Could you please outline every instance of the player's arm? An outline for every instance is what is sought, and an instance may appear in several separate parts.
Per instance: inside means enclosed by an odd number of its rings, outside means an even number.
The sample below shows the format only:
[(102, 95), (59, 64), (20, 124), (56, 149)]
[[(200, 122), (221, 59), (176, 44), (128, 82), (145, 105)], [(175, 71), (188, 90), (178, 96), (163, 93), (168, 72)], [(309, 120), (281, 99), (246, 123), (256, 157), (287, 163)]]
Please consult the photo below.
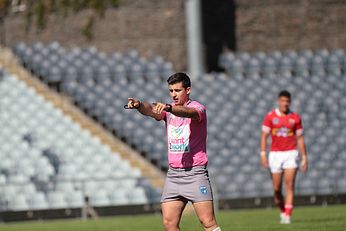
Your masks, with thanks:
[(301, 170), (304, 172), (306, 172), (308, 168), (308, 164), (306, 148), (304, 138), (305, 137), (301, 134), (302, 135), (297, 136), (297, 142), (298, 148), (301, 154)]
[(149, 103), (140, 101), (137, 99), (132, 98), (128, 98), (128, 105), (127, 103), (128, 108), (132, 109), (136, 109), (142, 114), (146, 116), (149, 116), (157, 120), (161, 120), (162, 118), (162, 114), (154, 113), (154, 107)]
[(198, 120), (200, 119), (200, 115), (197, 110), (196, 108), (188, 107), (184, 106), (172, 105), (156, 102), (158, 103), (153, 103), (154, 107), (154, 112), (161, 115), (163, 111), (166, 111), (171, 113), (176, 116), (186, 118), (190, 118), (194, 120)]
[(261, 134), (260, 149), (261, 163), (263, 168), (268, 168), (268, 161), (266, 156), (267, 144), (268, 132), (264, 131), (263, 130)]
[(270, 133), (272, 127), (270, 115), (268, 113), (264, 118), (262, 126), (261, 140), (260, 143), (260, 151), (261, 161), (262, 167), (266, 169), (267, 168), (269, 167), (268, 160), (266, 155), (267, 145), (267, 139)]
[(301, 169), (303, 172), (307, 171), (308, 167), (308, 163), (306, 149), (303, 132), (302, 120), (301, 120), (300, 116), (298, 116), (295, 133), (296, 134), (297, 144), (299, 151), (301, 155)]

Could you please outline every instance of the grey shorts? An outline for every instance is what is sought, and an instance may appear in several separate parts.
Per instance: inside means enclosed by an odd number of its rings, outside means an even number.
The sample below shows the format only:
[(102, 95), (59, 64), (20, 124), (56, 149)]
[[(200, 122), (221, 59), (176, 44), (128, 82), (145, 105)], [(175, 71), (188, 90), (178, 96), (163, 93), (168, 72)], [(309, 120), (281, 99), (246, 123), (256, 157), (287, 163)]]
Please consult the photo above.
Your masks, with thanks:
[(161, 203), (164, 202), (177, 200), (181, 199), (192, 202), (211, 201), (213, 200), (212, 190), (207, 169), (206, 166), (196, 166), (191, 168), (169, 168), (167, 174), (163, 191), (161, 199)]

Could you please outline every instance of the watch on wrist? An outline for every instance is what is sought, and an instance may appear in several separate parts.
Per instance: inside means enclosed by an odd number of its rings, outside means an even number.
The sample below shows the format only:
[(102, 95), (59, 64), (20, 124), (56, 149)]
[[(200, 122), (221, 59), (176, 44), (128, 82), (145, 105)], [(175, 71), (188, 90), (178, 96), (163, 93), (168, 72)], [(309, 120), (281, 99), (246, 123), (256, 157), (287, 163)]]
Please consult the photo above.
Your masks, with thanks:
[(140, 108), (142, 104), (141, 101), (138, 101), (138, 106), (134, 108), (139, 109)]
[(171, 112), (172, 110), (172, 105), (170, 104), (166, 104), (167, 109), (166, 110), (167, 112)]

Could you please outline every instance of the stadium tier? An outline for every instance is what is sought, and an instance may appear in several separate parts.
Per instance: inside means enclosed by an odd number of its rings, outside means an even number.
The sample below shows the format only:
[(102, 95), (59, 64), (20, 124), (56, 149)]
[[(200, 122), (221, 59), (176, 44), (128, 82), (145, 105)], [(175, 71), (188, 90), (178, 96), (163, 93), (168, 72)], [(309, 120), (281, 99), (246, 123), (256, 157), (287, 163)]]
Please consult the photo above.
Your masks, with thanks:
[(14, 49), (15, 54), (17, 54), (26, 66), (32, 70), (37, 75), (41, 77), (44, 82), (51, 84), (60, 83), (68, 81), (88, 82), (93, 81), (100, 83), (109, 80), (117, 82), (122, 82), (127, 80), (131, 81), (143, 83), (143, 76), (149, 79), (156, 80), (161, 80), (170, 75), (173, 71), (172, 63), (165, 61), (161, 56), (155, 56), (147, 60), (139, 56), (137, 50), (131, 50), (125, 54), (119, 53), (107, 54), (98, 52), (96, 48), (92, 47), (85, 49), (75, 48), (71, 50), (63, 49), (56, 41), (46, 46), (38, 42), (29, 47), (20, 42)]
[(219, 66), (223, 68), (227, 74), (235, 78), (241, 78), (245, 77), (254, 78), (258, 78), (262, 76), (267, 77), (302, 77), (317, 76), (334, 75), (339, 76), (345, 73), (346, 67), (345, 51), (342, 49), (335, 49), (330, 51), (326, 49), (321, 49), (314, 52), (311, 50), (302, 50), (298, 52), (293, 50), (284, 52), (274, 51), (269, 53), (259, 52), (252, 54), (245, 52), (238, 53), (226, 52), (219, 57)]
[[(264, 53), (225, 53), (220, 58), (220, 64), (227, 73), (206, 74), (193, 81), (192, 97), (207, 106), (208, 122), (208, 143), (209, 169), (220, 198), (224, 199), (269, 196), (273, 194), (269, 173), (260, 167), (259, 146), (262, 119), (266, 113), (274, 107), (277, 94), (281, 89), (288, 89), (293, 95), (293, 109), (301, 113), (304, 125), (310, 163), (310, 171), (306, 174), (298, 174), (297, 195), (316, 195), (346, 193), (346, 118), (346, 57), (343, 49), (329, 50), (322, 49), (314, 52), (310, 50)], [(20, 43), (13, 49), (24, 65), (43, 80), (65, 94), (69, 95), (73, 101), (89, 115), (115, 134), (145, 154), (147, 158), (154, 161), (160, 166), (167, 166), (165, 131), (164, 124), (145, 118), (137, 113), (122, 108), (128, 97), (136, 97), (150, 102), (157, 101), (170, 102), (165, 80), (173, 70), (171, 64), (158, 57), (147, 60), (138, 56), (136, 50), (125, 54), (116, 53), (109, 55), (98, 52), (95, 48), (65, 50), (57, 43), (48, 44), (36, 43), (31, 46)]]
[(139, 170), (130, 166), (126, 160), (121, 159), (117, 153), (113, 153), (109, 147), (101, 143), (98, 139), (82, 128), (57, 108), (47, 101), (32, 88), (5, 71), (0, 69), (0, 169), (0, 210), (29, 210), (67, 208), (79, 208), (84, 206), (84, 198), (88, 195), (91, 206), (109, 206), (139, 204), (146, 204), (157, 200), (157, 192), (150, 184), (148, 180), (142, 178)]

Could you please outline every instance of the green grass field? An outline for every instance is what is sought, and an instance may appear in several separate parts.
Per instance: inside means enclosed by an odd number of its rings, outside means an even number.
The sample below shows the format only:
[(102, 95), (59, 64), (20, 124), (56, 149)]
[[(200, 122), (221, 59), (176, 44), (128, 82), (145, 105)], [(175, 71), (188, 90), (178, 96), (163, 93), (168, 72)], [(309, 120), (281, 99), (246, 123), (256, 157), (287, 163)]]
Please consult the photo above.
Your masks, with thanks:
[[(274, 209), (258, 209), (250, 210), (224, 211), (217, 213), (217, 219), (223, 230), (246, 231), (252, 230), (255, 231), (285, 230), (320, 231), (324, 230), (333, 231), (346, 230), (346, 206), (330, 206), (328, 207), (311, 207), (295, 208), (294, 213), (293, 224), (289, 225), (282, 225), (278, 224), (278, 212)], [(0, 225), (0, 231), (13, 231), (17, 230), (34, 231), (87, 231), (91, 230), (100, 231), (112, 230), (117, 231), (131, 231), (135, 230), (146, 231), (155, 231), (163, 230), (161, 223), (161, 215), (147, 215), (145, 216), (126, 216), (107, 218), (103, 218), (98, 220), (88, 221), (75, 220), (53, 221), (30, 222), (11, 224), (4, 224)], [(192, 231), (198, 231), (202, 229), (195, 215), (191, 214), (183, 217), (181, 225), (181, 230)]]

